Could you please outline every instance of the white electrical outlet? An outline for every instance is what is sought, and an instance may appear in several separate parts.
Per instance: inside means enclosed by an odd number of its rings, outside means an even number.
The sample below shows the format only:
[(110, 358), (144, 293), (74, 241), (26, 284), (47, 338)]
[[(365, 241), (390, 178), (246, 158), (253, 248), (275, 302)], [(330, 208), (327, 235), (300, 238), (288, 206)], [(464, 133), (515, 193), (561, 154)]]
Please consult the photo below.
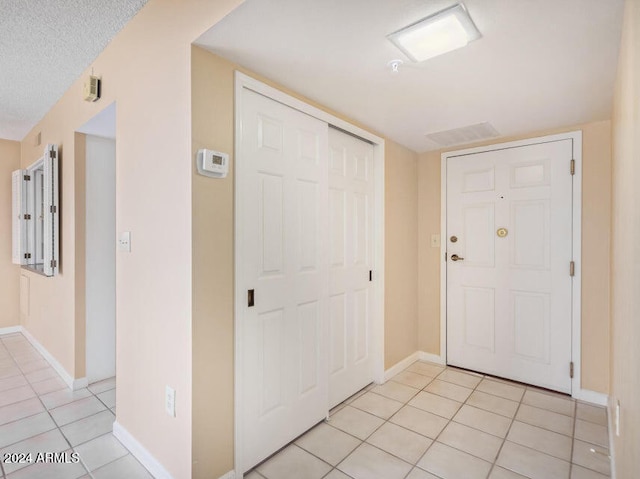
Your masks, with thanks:
[(172, 417), (176, 417), (175, 408), (175, 390), (169, 386), (166, 386), (165, 399), (165, 409), (168, 415)]
[(618, 438), (620, 435), (620, 401), (618, 400), (616, 401), (615, 414), (615, 433)]
[(436, 248), (440, 247), (440, 235), (438, 234), (432, 234), (431, 237), (431, 247)]

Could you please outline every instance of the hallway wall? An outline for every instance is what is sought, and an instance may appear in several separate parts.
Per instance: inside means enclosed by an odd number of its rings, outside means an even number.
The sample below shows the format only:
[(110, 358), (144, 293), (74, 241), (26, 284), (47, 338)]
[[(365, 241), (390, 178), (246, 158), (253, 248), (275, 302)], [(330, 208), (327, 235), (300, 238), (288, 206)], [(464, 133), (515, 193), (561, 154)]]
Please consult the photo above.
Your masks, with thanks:
[[(84, 261), (84, 172), (76, 130), (113, 102), (117, 102), (116, 230), (132, 232), (132, 249), (130, 253), (119, 252), (116, 259), (117, 335), (117, 426), (129, 433), (176, 479), (190, 478), (192, 463), (191, 431), (192, 383), (191, 279), (192, 255), (191, 232), (191, 43), (238, 5), (242, 0), (182, 0), (179, 5), (174, 0), (150, 0), (122, 30), (23, 140), (21, 151), (23, 167), (30, 164), (42, 154), (42, 147), (34, 147), (34, 138), (40, 133), (43, 142), (60, 145), (60, 275), (50, 279), (28, 272), (31, 283), (31, 313), (21, 323), (75, 379), (85, 376)], [(91, 71), (102, 77), (102, 98), (96, 102), (83, 102), (83, 83)], [(167, 384), (176, 390), (176, 418), (165, 413), (165, 388)]]
[(620, 401), (620, 436), (613, 435), (616, 478), (621, 479), (640, 477), (640, 463), (638, 457), (640, 446), (640, 350), (640, 230), (640, 123), (640, 0), (626, 0), (624, 22), (614, 104), (613, 125), (613, 203), (611, 263), (612, 294), (611, 301), (612, 332), (611, 339), (611, 405), (615, 407), (616, 402)]
[(20, 142), (0, 139), (0, 328), (20, 325), (19, 309), (20, 266), (12, 264), (12, 181), (11, 172), (20, 168)]

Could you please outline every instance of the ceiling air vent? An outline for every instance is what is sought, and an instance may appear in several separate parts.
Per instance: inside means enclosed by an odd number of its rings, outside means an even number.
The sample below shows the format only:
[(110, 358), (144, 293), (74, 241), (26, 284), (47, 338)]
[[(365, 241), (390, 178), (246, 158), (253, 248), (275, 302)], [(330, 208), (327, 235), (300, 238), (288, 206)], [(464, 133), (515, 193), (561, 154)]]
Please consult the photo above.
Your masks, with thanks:
[(500, 136), (495, 128), (488, 122), (485, 122), (476, 124), (454, 129), (426, 134), (427, 138), (441, 147), (448, 147), (456, 145), (472, 143)]

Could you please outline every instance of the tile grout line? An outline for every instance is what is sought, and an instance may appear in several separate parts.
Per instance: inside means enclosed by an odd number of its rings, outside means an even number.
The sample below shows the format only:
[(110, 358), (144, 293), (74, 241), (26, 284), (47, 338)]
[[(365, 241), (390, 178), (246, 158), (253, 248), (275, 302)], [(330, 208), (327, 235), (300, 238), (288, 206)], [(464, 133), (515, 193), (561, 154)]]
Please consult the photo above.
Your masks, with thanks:
[[(91, 479), (96, 479), (92, 473), (114, 462), (127, 456), (127, 455), (131, 455), (131, 452), (125, 447), (127, 454), (123, 456), (117, 458), (104, 464), (97, 468), (92, 471), (84, 461), (78, 452), (80, 458)], [(93, 397), (94, 397), (102, 404), (108, 408), (105, 410), (112, 412), (101, 400), (89, 387), (91, 385), (87, 385), (86, 389), (90, 392)], [(79, 444), (72, 449), (76, 452), (76, 447), (87, 443), (97, 438), (105, 436), (109, 434), (113, 435), (113, 431), (109, 433), (102, 434), (80, 444)], [(103, 392), (109, 391), (116, 388), (115, 385), (114, 387), (100, 392), (100, 394)], [(93, 415), (97, 415), (105, 411), (100, 411)], [(121, 444), (119, 440), (114, 436), (115, 439)], [(78, 420), (86, 419), (87, 418), (82, 418)], [(115, 413), (114, 415), (114, 422), (115, 420)], [(111, 379), (110, 377), (106, 379)], [(90, 415), (86, 417), (91, 417)]]
[[(374, 388), (381, 385), (376, 385), (372, 387), (369, 386), (375, 383), (371, 383), (341, 403), (345, 405), (339, 410), (335, 412), (339, 412), (348, 406), (349, 406), (362, 412), (372, 416), (378, 419), (382, 419), (384, 422), (377, 427), (364, 439), (362, 439), (332, 425), (325, 418), (324, 423), (336, 430), (346, 434), (356, 439), (361, 442), (341, 460), (335, 466), (328, 464), (333, 467), (327, 473), (324, 477), (328, 476), (333, 470), (337, 470), (340, 472), (352, 478), (337, 467), (343, 462), (357, 449), (366, 443), (369, 446), (373, 447), (378, 450), (391, 456), (411, 466), (411, 468), (407, 474), (409, 474), (413, 468), (417, 467), (416, 466), (401, 458), (372, 444), (368, 443), (367, 440), (377, 432), (381, 428), (387, 423), (389, 423), (390, 419), (403, 407), (407, 405), (409, 401), (422, 391), (422, 390), (415, 388), (417, 391), (410, 399), (403, 403), (403, 406), (394, 413), (387, 419), (381, 417), (359, 408), (356, 406), (352, 406), (353, 402), (354, 402), (369, 392), (375, 393), (376, 395), (389, 400), (395, 401), (400, 403), (402, 402), (392, 398), (390, 398), (374, 392)], [(311, 452), (296, 444), (295, 441), (299, 438), (295, 438), (297, 439), (291, 442), (306, 452), (321, 460), (321, 459)], [(308, 431), (307, 431), (298, 437), (304, 436)], [(409, 431), (411, 430), (404, 428), (402, 428)], [(347, 404), (346, 401), (351, 401)], [(398, 425), (396, 426), (403, 427)], [(430, 378), (433, 380), (434, 378)], [(327, 462), (323, 460), (325, 463)]]
[[(424, 390), (424, 388), (418, 390), (410, 399), (403, 403), (403, 404), (399, 409), (388, 418), (386, 419), (380, 417), (367, 411), (362, 410), (356, 406), (350, 406), (365, 413), (366, 413), (385, 421), (376, 428), (363, 440), (362, 439), (360, 444), (336, 465), (335, 468), (342, 472), (344, 472), (336, 467), (343, 462), (357, 449), (366, 443), (366, 444), (391, 456), (405, 463), (410, 465), (411, 467), (405, 476), (403, 476), (403, 479), (406, 479), (406, 476), (411, 473), (412, 470), (417, 467), (417, 462), (419, 462), (420, 458), (416, 461), (416, 464), (412, 464), (405, 460), (397, 456), (374, 445), (367, 442), (368, 439), (370, 438), (380, 429), (386, 424), (390, 422), (390, 419), (394, 417), (400, 410), (407, 406), (409, 401), (410, 401), (422, 391)], [(373, 392), (374, 387), (367, 391), (363, 394), (347, 405), (350, 405), (358, 399), (368, 392)], [(424, 387), (427, 387), (441, 373), (439, 373), (436, 377), (432, 377), (428, 384)], [(417, 434), (416, 432), (395, 424), (396, 423), (391, 423), (404, 429), (413, 432)], [(376, 393), (377, 395), (382, 397), (386, 399), (394, 400), (386, 397)], [(424, 437), (431, 439), (426, 436), (422, 435)], [(397, 402), (401, 402), (399, 401), (395, 400)], [(428, 450), (431, 445), (429, 445)], [(388, 379), (391, 380), (391, 378)]]
[[(64, 434), (57, 422), (51, 414), (49, 409), (46, 406), (42, 400), (39, 393), (34, 390), (35, 393), (38, 400), (48, 415), (58, 431), (66, 442), (71, 450), (74, 450), (70, 443), (68, 439)], [(29, 383), (29, 386), (33, 389), (30, 383), (25, 376), (25, 380)], [(88, 470), (85, 466), (85, 470), (89, 471)], [(23, 375), (24, 377), (24, 372)]]
[[(441, 436), (445, 429), (447, 429), (452, 422), (454, 422), (454, 418), (459, 412), (471, 396), (477, 389), (484, 379), (484, 376), (482, 376), (476, 385), (472, 390), (465, 400), (456, 411), (451, 418), (448, 418), (448, 422), (446, 424), (434, 439), (432, 443), (417, 461), (415, 467), (421, 470), (424, 470), (429, 473), (435, 475), (435, 474), (422, 468), (417, 465), (425, 456), (433, 446), (435, 444), (438, 442), (438, 438)], [(448, 445), (444, 443), (440, 443), (446, 446), (469, 455), (473, 457), (478, 457), (454, 447)], [(445, 371), (449, 368), (445, 365), (445, 368), (434, 380), (438, 377)], [(428, 385), (424, 387), (426, 388), (428, 386)], [(480, 458), (478, 459), (485, 460)], [(449, 399), (451, 398), (446, 398)], [(455, 423), (458, 424), (460, 423)]]
[[(64, 390), (64, 388), (59, 390), (49, 391), (41, 395), (33, 388), (32, 384), (26, 377), (26, 375), (18, 365), (20, 373), (15, 376), (22, 376), (27, 384), (18, 387), (26, 387), (28, 386), (35, 395), (34, 397), (28, 398), (8, 404), (16, 404), (28, 400), (34, 399), (36, 397), (52, 421), (55, 426), (53, 429), (39, 433), (42, 434), (52, 431), (57, 430), (63, 438), (69, 447), (64, 450), (70, 449), (74, 452), (77, 452), (76, 449), (77, 446), (72, 446), (69, 440), (66, 436), (62, 430), (62, 426), (58, 425), (57, 421), (52, 417), (50, 410), (46, 406), (40, 397), (48, 394)], [(113, 414), (113, 412), (92, 390), (87, 387), (87, 389), (93, 397), (94, 397), (106, 408), (105, 410)], [(94, 478), (93, 474), (80, 455), (79, 454), (79, 458), (81, 463), (89, 477)], [(125, 446), (125, 450), (128, 452), (123, 456), (119, 457), (103, 465), (96, 469), (96, 470), (106, 466), (128, 455), (131, 455), (131, 453)], [(64, 425), (65, 426), (69, 425), (90, 417), (94, 416), (105, 411), (100, 411), (93, 414), (76, 420)], [(62, 407), (86, 398), (80, 398), (80, 399), (63, 404), (51, 409), (55, 409), (58, 407)], [(106, 433), (98, 436), (78, 445), (85, 444), (96, 438), (108, 435), (110, 433)], [(38, 414), (43, 414), (40, 412), (35, 414), (19, 419), (15, 421), (11, 421), (7, 424), (31, 417)], [(14, 471), (15, 472), (25, 469), (31, 466), (31, 464)], [(17, 364), (14, 357), (12, 352), (8, 351), (13, 361)], [(99, 394), (115, 389), (115, 387), (113, 387), (100, 392)], [(1, 463), (0, 467), (4, 473), (4, 470)], [(31, 371), (28, 374), (32, 372), (39, 371), (37, 370)], [(56, 371), (56, 375), (59, 379), (59, 376)], [(16, 444), (23, 441), (18, 441), (14, 444)], [(27, 440), (31, 438), (27, 438), (22, 440)], [(48, 378), (44, 380), (52, 379), (53, 378)], [(9, 447), (12, 445), (8, 445), (5, 447)], [(46, 361), (43, 356), (42, 359)], [(46, 369), (45, 367), (41, 369)], [(90, 395), (86, 397), (91, 397)], [(35, 437), (34, 435), (30, 437)], [(51, 367), (50, 365), (47, 367)]]
[(574, 405), (574, 409), (573, 432), (573, 436), (571, 442), (570, 456), (569, 465), (570, 463), (569, 470), (569, 477), (571, 477), (573, 468), (573, 455), (575, 444), (575, 436), (577, 421), (577, 402), (575, 402)]
[(488, 477), (490, 476), (493, 471), (496, 467), (502, 467), (497, 465), (497, 461), (498, 461), (501, 453), (506, 443), (512, 427), (516, 419), (518, 413), (522, 405), (527, 389), (525, 388), (519, 402), (515, 412), (512, 418), (511, 417), (511, 422), (500, 447), (497, 453), (494, 461), (490, 469)]
[[(434, 377), (430, 377), (431, 381), (422, 389), (406, 402), (405, 402), (403, 406), (409, 406), (419, 410), (436, 416), (443, 419), (447, 420), (447, 423), (436, 437), (435, 439), (429, 437), (412, 430), (396, 424), (391, 422), (391, 424), (395, 425), (413, 433), (418, 434), (432, 441), (433, 442), (429, 446), (416, 462), (414, 465), (405, 460), (397, 456), (374, 445), (367, 442), (368, 439), (379, 429), (386, 423), (389, 422), (392, 417), (396, 415), (399, 410), (391, 416), (382, 424), (371, 433), (365, 440), (361, 440), (362, 442), (367, 444), (392, 456), (402, 461), (411, 465), (412, 466), (411, 470), (407, 474), (407, 475), (411, 473), (411, 471), (415, 468), (422, 470), (417, 464), (424, 456), (437, 440), (445, 429), (448, 427), (451, 422), (455, 422), (453, 418), (466, 403), (471, 396), (477, 389), (477, 388), (485, 377), (486, 376), (479, 375), (477, 376), (466, 373), (460, 373), (465, 374), (476, 377), (480, 379), (474, 388), (469, 388), (455, 383), (451, 383), (443, 380), (440, 380), (449, 384), (453, 384), (457, 386), (466, 388), (471, 390), (467, 398), (464, 402), (459, 402), (447, 397), (438, 395), (438, 396), (442, 398), (460, 403), (460, 407), (457, 410), (455, 414), (451, 418), (447, 418), (439, 415), (432, 412), (423, 410), (420, 408), (416, 408), (407, 404), (420, 392), (425, 391), (426, 388), (431, 384), (443, 373), (449, 368), (445, 366), (443, 370), (439, 374)], [(455, 447), (446, 445), (451, 448), (479, 459), (484, 461), (488, 463), (489, 462), (484, 459), (474, 455), (466, 451), (464, 451)], [(484, 431), (465, 425), (465, 426), (480, 432), (491, 435), (500, 439), (504, 442), (505, 439), (498, 436), (493, 435)], [(378, 418), (383, 419), (376, 415), (364, 410), (360, 409), (356, 406), (350, 406), (357, 409), (363, 412)], [(351, 405), (355, 401), (368, 392), (374, 392), (371, 390), (369, 390), (359, 396), (348, 404), (346, 405)], [(353, 451), (345, 457), (339, 464), (343, 462)], [(493, 396), (498, 397), (502, 399), (506, 399), (499, 396)], [(427, 392), (436, 395), (435, 393), (431, 393), (430, 391), (426, 391)], [(343, 432), (346, 432), (337, 428), (335, 428)], [(454, 369), (455, 372), (459, 372), (458, 371)], [(457, 422), (455, 424), (462, 424)], [(428, 472), (432, 475), (434, 473)], [(387, 399), (392, 399), (388, 398), (384, 397)], [(491, 412), (490, 410), (486, 412)], [(358, 447), (362, 446), (360, 444)], [(500, 416), (502, 415), (496, 414)], [(337, 469), (337, 465), (335, 468)], [(523, 395), (524, 397), (524, 390)], [(341, 470), (338, 471), (342, 472)], [(418, 374), (420, 373), (415, 373)], [(399, 402), (401, 401), (396, 401)], [(492, 413), (495, 414), (497, 413)], [(497, 460), (497, 455), (496, 458)]]
[[(64, 450), (70, 449), (75, 452), (75, 449), (71, 445), (68, 439), (64, 434), (60, 427), (51, 414), (49, 410), (41, 399), (40, 394), (35, 391), (23, 373), (21, 374), (27, 382), (29, 387), (31, 388), (36, 395), (36, 397), (55, 426), (55, 428), (50, 430), (51, 431), (57, 430), (69, 447)], [(89, 470), (84, 463), (81, 457), (79, 457), (80, 461), (86, 472), (90, 474)], [(31, 466), (31, 464), (23, 468), (17, 470), (25, 469)], [(49, 431), (45, 431), (43, 434)], [(30, 438), (24, 439), (26, 440)]]
[[(413, 371), (407, 371), (411, 365), (398, 373), (407, 372), (421, 376), (429, 380), (423, 388), (418, 388), (413, 385), (394, 380), (395, 376), (387, 380), (417, 391), (405, 400), (386, 396), (375, 390), (377, 386), (369, 385), (333, 408), (334, 412), (330, 414), (330, 417), (337, 414), (348, 406), (358, 411), (383, 421), (380, 425), (376, 427), (363, 439), (330, 424), (328, 420), (323, 422), (335, 430), (354, 438), (358, 441), (357, 446), (347, 453), (347, 455), (334, 466), (328, 463), (303, 447), (293, 442), (298, 448), (332, 467), (323, 477), (327, 477), (335, 470), (349, 477), (352, 477), (337, 468), (346, 460), (359, 448), (365, 443), (369, 446), (410, 466), (409, 471), (402, 477), (406, 478), (415, 469), (424, 470), (417, 465), (433, 446), (433, 443), (438, 442), (445, 429), (449, 427), (452, 422), (459, 423), (453, 420), (463, 406), (467, 406), (508, 419), (510, 422), (504, 437), (496, 436), (480, 429), (465, 425), (467, 427), (483, 433), (488, 434), (501, 440), (500, 446), (488, 472), (488, 476), (496, 470), (498, 460), (514, 424), (517, 420), (517, 416), (523, 404), (535, 409), (548, 413), (558, 414), (565, 417), (570, 417), (573, 421), (573, 435), (570, 437), (572, 441), (571, 458), (568, 462), (570, 466), (569, 473), (573, 466), (572, 458), (573, 456), (573, 446), (575, 442), (575, 433), (578, 402), (570, 398), (559, 397), (554, 394), (545, 394), (545, 391), (541, 391), (537, 388), (529, 385), (519, 384), (513, 384), (509, 381), (496, 381), (494, 377), (472, 374), (467, 371), (460, 371), (456, 368), (449, 368), (446, 366), (434, 365), (443, 369), (434, 377), (425, 375), (421, 373)], [(458, 402), (460, 405), (451, 418), (441, 416), (428, 410), (411, 406), (420, 411), (425, 412), (440, 418), (446, 420), (445, 425), (434, 439), (417, 432), (398, 424), (391, 422), (392, 418), (403, 408), (410, 405), (409, 403), (421, 392), (426, 392), (447, 400)], [(380, 447), (368, 442), (374, 434), (388, 423), (402, 429), (419, 435), (433, 441), (430, 445), (414, 464)], [(357, 406), (353, 404), (370, 391), (380, 398), (402, 404), (401, 407), (387, 418), (381, 417)], [(557, 412), (551, 409), (529, 405), (524, 402), (528, 390), (551, 398), (556, 398), (571, 401), (573, 410), (573, 416), (569, 416), (565, 414)], [(470, 398), (476, 392), (481, 392), (490, 396), (506, 401), (510, 401), (517, 404), (515, 411), (510, 417), (479, 406), (472, 406), (469, 402)], [(436, 379), (445, 383), (464, 388), (471, 391), (467, 396), (465, 400), (461, 402), (451, 398), (426, 389), (429, 385), (433, 384)], [(496, 394), (492, 392), (482, 391), (478, 389), (485, 379), (490, 382), (493, 382), (520, 389), (522, 392), (518, 401)], [(473, 388), (440, 378), (447, 370), (479, 378), (479, 380)], [(530, 424), (523, 421), (523, 423), (535, 428), (539, 429), (566, 437), (568, 436), (535, 424)], [(523, 447), (558, 460), (562, 460), (561, 458), (551, 455), (532, 447), (524, 446)], [(489, 461), (463, 450), (452, 446), (448, 446), (455, 450), (484, 461), (488, 463)], [(305, 435), (308, 431), (299, 436), (296, 440)], [(261, 477), (264, 476), (256, 470), (257, 474)], [(270, 457), (276, 456), (277, 452)], [(595, 421), (593, 424), (599, 425)]]
[[(492, 381), (492, 377), (482, 376), (475, 376), (480, 378), (480, 380), (472, 390), (472, 391), (467, 398), (461, 405), (457, 412), (463, 407), (461, 406), (467, 405), (471, 407), (477, 407), (468, 404), (468, 400), (474, 392), (478, 391), (492, 396), (500, 399), (509, 400), (515, 402), (511, 399), (496, 395), (489, 392), (481, 391), (477, 389), (481, 382), (485, 379), (489, 381), (496, 382), (503, 384), (523, 390), (519, 401), (517, 402), (518, 406), (513, 416), (511, 417), (504, 416), (493, 411), (489, 411), (482, 408), (477, 408), (479, 409), (511, 420), (509, 428), (504, 438), (502, 438), (473, 427), (464, 425), (470, 428), (484, 433), (489, 434), (502, 440), (501, 448), (499, 449), (495, 459), (491, 464), (492, 466), (489, 472), (491, 473), (495, 467), (500, 453), (503, 447), (505, 442), (507, 441), (507, 437), (510, 431), (512, 426), (516, 419), (516, 417), (521, 405), (524, 404), (524, 399), (526, 392), (532, 387), (526, 386), (521, 386), (520, 384), (516, 385), (512, 385), (507, 382), (496, 381)], [(454, 419), (455, 415), (451, 419), (447, 418), (443, 418), (448, 420), (447, 425), (443, 429), (434, 442), (436, 442), (442, 432), (448, 427), (451, 422), (456, 422), (457, 425), (462, 423), (457, 423)], [(466, 451), (450, 446), (454, 449), (464, 453), (485, 461), (485, 462), (489, 462), (484, 459), (474, 455)], [(436, 379), (440, 376), (440, 374), (444, 373), (448, 368), (444, 369), (439, 375), (432, 379), (432, 381), (422, 390), (424, 391), (428, 385), (432, 383)], [(533, 448), (529, 448), (535, 451), (547, 455), (551, 457), (555, 457)], [(538, 408), (534, 406), (529, 406), (548, 412), (555, 412), (542, 408)], [(530, 425), (550, 432), (556, 432), (534, 425)], [(454, 384), (461, 387), (467, 387), (454, 383), (449, 384)], [(445, 396), (439, 396), (441, 397), (452, 400), (452, 399)], [(575, 407), (577, 401), (572, 401)], [(425, 411), (432, 414), (436, 414), (429, 411)], [(556, 397), (551, 395), (547, 395), (551, 397)], [(560, 414), (564, 416), (569, 417), (563, 414)], [(432, 444), (427, 450), (432, 447)], [(563, 460), (559, 458), (555, 459)], [(471, 389), (470, 387), (466, 389)], [(533, 392), (538, 392), (537, 390)], [(436, 394), (435, 392), (431, 394)], [(564, 399), (563, 397), (559, 399)], [(527, 445), (523, 447), (528, 447)], [(438, 415), (436, 416), (443, 417)], [(569, 437), (564, 435), (562, 436)], [(458, 371), (454, 369), (454, 371)], [(461, 373), (464, 374), (466, 373)], [(443, 381), (445, 380), (440, 380)], [(419, 409), (421, 408), (416, 408)], [(561, 413), (556, 413), (559, 414)], [(575, 420), (574, 423), (575, 425)], [(560, 433), (555, 433), (558, 434)], [(569, 461), (564, 461), (567, 462)]]

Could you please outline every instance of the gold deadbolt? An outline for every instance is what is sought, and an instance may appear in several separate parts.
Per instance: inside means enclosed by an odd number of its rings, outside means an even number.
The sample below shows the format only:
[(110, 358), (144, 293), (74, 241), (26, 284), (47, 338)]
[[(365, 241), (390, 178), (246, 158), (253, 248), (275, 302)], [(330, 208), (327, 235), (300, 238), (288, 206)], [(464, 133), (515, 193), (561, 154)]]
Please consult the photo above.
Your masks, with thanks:
[(507, 236), (508, 234), (508, 230), (505, 228), (499, 228), (497, 231), (497, 236), (501, 238), (503, 238)]
[(456, 243), (458, 240), (457, 236), (452, 236), (451, 235), (450, 240), (452, 243)]

